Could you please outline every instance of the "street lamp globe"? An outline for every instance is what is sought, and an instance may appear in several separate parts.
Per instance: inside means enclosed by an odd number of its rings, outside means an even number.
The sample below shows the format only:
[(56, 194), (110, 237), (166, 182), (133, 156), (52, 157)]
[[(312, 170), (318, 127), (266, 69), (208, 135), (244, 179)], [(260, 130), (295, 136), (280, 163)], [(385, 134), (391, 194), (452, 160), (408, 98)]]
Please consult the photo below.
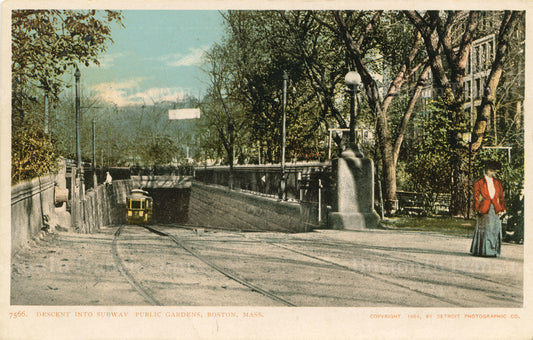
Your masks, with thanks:
[(361, 84), (361, 77), (358, 72), (354, 71), (350, 71), (346, 74), (345, 79), (345, 81), (346, 85), (351, 86), (357, 87), (358, 86)]

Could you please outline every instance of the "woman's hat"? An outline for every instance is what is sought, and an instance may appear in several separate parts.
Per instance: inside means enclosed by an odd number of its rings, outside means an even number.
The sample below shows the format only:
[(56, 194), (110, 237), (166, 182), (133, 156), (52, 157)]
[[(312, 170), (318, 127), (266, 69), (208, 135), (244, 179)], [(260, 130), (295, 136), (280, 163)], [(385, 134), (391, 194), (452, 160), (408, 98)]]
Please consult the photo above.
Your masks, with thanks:
[(492, 170), (497, 171), (501, 169), (501, 165), (500, 162), (492, 160), (490, 160), (485, 162), (485, 170)]

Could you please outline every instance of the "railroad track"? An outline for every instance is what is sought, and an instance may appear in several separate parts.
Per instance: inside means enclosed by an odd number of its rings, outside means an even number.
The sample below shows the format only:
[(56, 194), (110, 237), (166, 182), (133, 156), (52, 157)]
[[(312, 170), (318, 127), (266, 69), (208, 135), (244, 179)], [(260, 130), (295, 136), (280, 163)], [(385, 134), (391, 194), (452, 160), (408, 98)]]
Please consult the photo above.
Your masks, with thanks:
[[(143, 227), (152, 233), (169, 239), (184, 250), (207, 265), (230, 279), (235, 281), (244, 286), (248, 287), (254, 292), (256, 292), (286, 306), (294, 307), (295, 305), (289, 301), (280, 297), (273, 293), (254, 284), (229, 270), (218, 265), (200, 254), (196, 251), (189, 247), (175, 236), (160, 230), (156, 228), (144, 225)], [(124, 265), (122, 260), (118, 252), (117, 246), (118, 240), (125, 226), (120, 226), (115, 233), (112, 243), (112, 252), (115, 263), (120, 272), (127, 280), (130, 284), (146, 301), (152, 305), (159, 306), (163, 304), (154, 297), (130, 272)]]
[[(253, 237), (249, 237), (255, 242), (262, 243), (277, 247), (285, 250), (329, 265), (335, 268), (343, 271), (347, 271), (380, 281), (427, 297), (435, 299), (445, 303), (462, 307), (466, 307), (459, 302), (444, 298), (434, 294), (428, 293), (382, 277), (378, 275), (375, 275), (341, 264), (298, 250), (282, 245), (275, 241), (259, 239)], [(211, 266), (208, 260), (200, 256), (189, 247), (186, 246), (180, 241), (172, 235), (148, 226), (143, 226), (155, 233), (159, 233), (173, 239), (173, 241), (181, 247)], [(173, 225), (174, 228), (179, 228), (183, 229), (194, 230), (194, 226), (185, 226)], [(223, 230), (227, 233), (243, 237), (243, 235), (226, 230)], [(222, 272), (219, 267), (215, 265), (213, 268), (221, 272), (226, 275), (226, 273)], [(222, 230), (219, 228), (211, 227), (210, 230)], [(205, 227), (198, 227), (195, 229), (205, 229)], [(254, 288), (247, 286), (255, 290), (257, 289)]]
[[(254, 242), (268, 244), (303, 256), (315, 260), (328, 264), (338, 269), (347, 271), (380, 281), (421, 295), (435, 299), (445, 303), (454, 305), (460, 307), (468, 307), (460, 302), (429, 293), (385, 278), (380, 275), (376, 275), (356, 269), (355, 268), (322, 258), (318, 256), (280, 244), (278, 240), (258, 239), (258, 238), (247, 236)], [(478, 280), (488, 282), (502, 286), (507, 286), (503, 283), (477, 275), (472, 274), (462, 271), (449, 269), (444, 267), (438, 266), (438, 269), (451, 274), (457, 274)], [(378, 252), (373, 249), (368, 249), (372, 254), (378, 257), (398, 260), (403, 261), (421, 266), (428, 266), (427, 263), (388, 254), (383, 254)], [(190, 226), (172, 226), (181, 228), (194, 230), (194, 227)], [(235, 233), (228, 230), (223, 230), (231, 234), (243, 237), (242, 234)], [(361, 248), (361, 244), (354, 243), (350, 242), (349, 244), (355, 246), (353, 247)], [(221, 228), (211, 227), (212, 230), (221, 230)], [(429, 265), (431, 267), (437, 268), (437, 264), (433, 266)], [(320, 244), (325, 244), (324, 242), (318, 242)]]
[[(375, 275), (358, 270), (354, 268), (312, 255), (305, 252), (288, 247), (281, 244), (277, 241), (272, 241), (259, 239), (255, 239), (259, 242), (270, 244), (277, 247), (323, 262), (339, 268), (363, 275), (398, 287), (406, 289), (419, 294), (461, 307), (468, 307), (460, 302), (449, 299), (443, 298), (439, 296), (416, 289), (382, 277), (379, 275)], [(387, 254), (380, 253), (374, 249), (368, 249), (373, 255), (382, 258), (399, 260), (419, 266), (426, 266), (446, 272), (450, 274), (456, 274), (508, 288), (511, 287), (504, 282), (502, 282), (455, 269), (450, 269), (443, 266), (433, 265), (423, 262), (415, 260)], [(349, 244), (355, 247), (361, 247), (360, 244), (350, 242)], [(468, 288), (473, 290), (488, 291), (485, 289)], [(517, 300), (508, 298), (510, 301), (521, 302)], [(431, 283), (431, 281), (426, 280), (427, 283)]]
[[(379, 257), (383, 258), (400, 260), (421, 266), (425, 266), (447, 272), (451, 274), (459, 274), (474, 279), (491, 283), (505, 287), (509, 287), (506, 283), (492, 279), (483, 276), (470, 273), (456, 269), (452, 269), (437, 265), (428, 264), (428, 263), (393, 255), (380, 253), (379, 248), (371, 247), (359, 243), (349, 242), (344, 242), (342, 243), (324, 236), (330, 240), (330, 242), (318, 241), (313, 242), (314, 245), (340, 245), (344, 246), (349, 245), (355, 248), (363, 249), (363, 248)], [(222, 228), (198, 226), (195, 227), (191, 225), (180, 226), (172, 225), (175, 227), (183, 228), (192, 230), (200, 228), (210, 230), (233, 232), (257, 232), (257, 230), (233, 230)], [(256, 242), (267, 243), (304, 255), (308, 255), (281, 245), (277, 240), (269, 240), (253, 238)], [(332, 262), (331, 264), (347, 268), (352, 271), (354, 270), (346, 266), (340, 265)], [(327, 260), (316, 258), (316, 259), (327, 262)], [(268, 232), (268, 230), (259, 229), (262, 231)], [(232, 234), (242, 236), (241, 234), (232, 233)], [(307, 257), (315, 258), (313, 255)]]
[(152, 305), (157, 306), (163, 305), (149, 293), (133, 276), (130, 272), (124, 265), (122, 260), (118, 252), (117, 244), (119, 237), (123, 230), (124, 226), (120, 226), (114, 234), (114, 238), (112, 242), (112, 253), (114, 261), (117, 267), (120, 272), (127, 280), (134, 289), (148, 302)]
[[(451, 305), (461, 307), (468, 307), (463, 302), (443, 297), (408, 285), (386, 277), (378, 273), (371, 273), (347, 265), (323, 258), (318, 255), (297, 249), (283, 244), (283, 240), (275, 239), (263, 239), (229, 230), (222, 230), (226, 233), (248, 238), (249, 242), (266, 244), (328, 265), (330, 267), (338, 270), (351, 272), (352, 274), (359, 275), (393, 286)], [(253, 284), (247, 280), (203, 256), (191, 246), (186, 243), (181, 239), (163, 230), (149, 226), (143, 226), (148, 230), (153, 233), (169, 239), (181, 248), (207, 265), (231, 279), (249, 288), (253, 291), (261, 294), (286, 306), (294, 306), (296, 305), (265, 289)], [(501, 285), (499, 282), (476, 275), (465, 272), (455, 271), (450, 270), (444, 267), (439, 267), (442, 271), (462, 275), (474, 279)], [(371, 251), (372, 256), (391, 258), (409, 263), (420, 265), (429, 265), (412, 259), (383, 254), (378, 251)], [(170, 227), (189, 230), (202, 229), (215, 231), (219, 231), (221, 228), (210, 228), (187, 225), (173, 225)], [(365, 247), (363, 245), (349, 242), (348, 245), (352, 245), (357, 248)], [(322, 244), (329, 244), (330, 242), (317, 242), (313, 242), (313, 245)], [(156, 305), (158, 302), (154, 298), (155, 302), (149, 302)], [(120, 236), (120, 229), (116, 231)], [(332, 245), (338, 243), (333, 240)]]
[(461, 307), (467, 307), (458, 302), (444, 298), (437, 295), (425, 292), (418, 289), (407, 286), (391, 280), (386, 279), (378, 275), (375, 275), (341, 264), (298, 250), (282, 245), (274, 241), (255, 239), (259, 242), (268, 244), (303, 256), (308, 258), (322, 262), (332, 266), (338, 269), (351, 272), (383, 282), (388, 284), (420, 294), (424, 296), (432, 298), (443, 302)]

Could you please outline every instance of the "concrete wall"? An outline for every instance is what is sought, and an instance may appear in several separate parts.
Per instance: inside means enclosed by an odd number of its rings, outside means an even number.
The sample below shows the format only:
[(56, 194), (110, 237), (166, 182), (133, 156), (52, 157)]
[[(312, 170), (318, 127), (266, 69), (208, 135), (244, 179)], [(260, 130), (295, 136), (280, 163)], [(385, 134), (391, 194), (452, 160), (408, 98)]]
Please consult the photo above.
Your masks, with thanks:
[(85, 201), (83, 205), (84, 219), (84, 223), (73, 223), (75, 231), (83, 233), (90, 233), (98, 231), (100, 227), (106, 225), (121, 224), (125, 223), (126, 205), (126, 197), (130, 192), (132, 188), (132, 180), (115, 180), (110, 184), (99, 185), (96, 190), (90, 189), (86, 192)]
[(29, 241), (39, 235), (40, 232), (60, 223), (68, 223), (68, 218), (64, 221), (64, 214), (67, 214), (65, 208), (65, 204), (59, 208), (55, 208), (54, 195), (54, 190), (57, 175), (49, 175), (17, 184), (11, 188), (11, 249), (13, 253), (29, 243)]
[[(125, 223), (125, 207), (126, 197), (132, 188), (132, 180), (113, 180), (112, 184), (98, 186), (96, 190), (92, 189), (87, 190), (84, 201), (70, 201), (70, 209), (76, 204), (83, 213), (83, 222), (78, 221), (67, 210), (67, 204), (55, 207), (54, 190), (56, 185), (63, 186), (65, 182), (64, 172), (42, 177), (13, 186), (11, 192), (11, 226), (12, 254), (26, 245), (43, 232), (62, 228), (62, 229), (85, 233), (97, 232), (101, 226)], [(264, 197), (237, 191), (231, 191), (224, 187), (203, 184), (196, 181), (188, 192), (180, 196), (179, 209), (183, 222), (195, 225), (247, 230), (267, 231), (300, 232), (309, 231), (319, 226), (317, 220), (316, 205), (292, 202), (282, 202), (270, 197)], [(188, 203), (188, 209), (183, 205)]]
[(231, 191), (224, 187), (203, 184), (198, 182), (194, 182), (191, 191), (189, 211), (189, 223), (194, 225), (210, 227), (227, 228), (246, 230), (292, 232), (303, 232), (311, 230), (315, 224), (308, 221), (314, 217), (296, 202), (284, 202), (274, 199), (237, 191)]
[(65, 188), (65, 174), (64, 169), (57, 174), (52, 174), (17, 184), (11, 188), (11, 252), (15, 253), (24, 246), (28, 245), (32, 239), (38, 238), (42, 232), (58, 230), (72, 230), (78, 232), (88, 233), (98, 231), (102, 225), (120, 224), (125, 223), (125, 200), (132, 187), (131, 180), (123, 180), (115, 181), (110, 185), (99, 185), (96, 190), (91, 189), (86, 192), (85, 201), (69, 202), (70, 207), (76, 204), (83, 209), (85, 223), (80, 223), (74, 220), (68, 211), (66, 202), (56, 208), (55, 201), (55, 185)]

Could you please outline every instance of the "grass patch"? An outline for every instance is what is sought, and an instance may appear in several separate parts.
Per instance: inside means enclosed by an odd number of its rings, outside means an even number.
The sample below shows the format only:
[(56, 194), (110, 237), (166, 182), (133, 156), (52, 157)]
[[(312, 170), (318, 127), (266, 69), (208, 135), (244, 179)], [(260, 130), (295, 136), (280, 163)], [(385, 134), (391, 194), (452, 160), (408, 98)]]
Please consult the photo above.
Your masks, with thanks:
[(383, 226), (388, 229), (394, 229), (415, 231), (434, 232), (458, 236), (465, 236), (472, 237), (474, 232), (476, 223), (475, 219), (466, 219), (446, 217), (413, 217), (401, 216), (399, 217), (389, 217), (382, 221)]

